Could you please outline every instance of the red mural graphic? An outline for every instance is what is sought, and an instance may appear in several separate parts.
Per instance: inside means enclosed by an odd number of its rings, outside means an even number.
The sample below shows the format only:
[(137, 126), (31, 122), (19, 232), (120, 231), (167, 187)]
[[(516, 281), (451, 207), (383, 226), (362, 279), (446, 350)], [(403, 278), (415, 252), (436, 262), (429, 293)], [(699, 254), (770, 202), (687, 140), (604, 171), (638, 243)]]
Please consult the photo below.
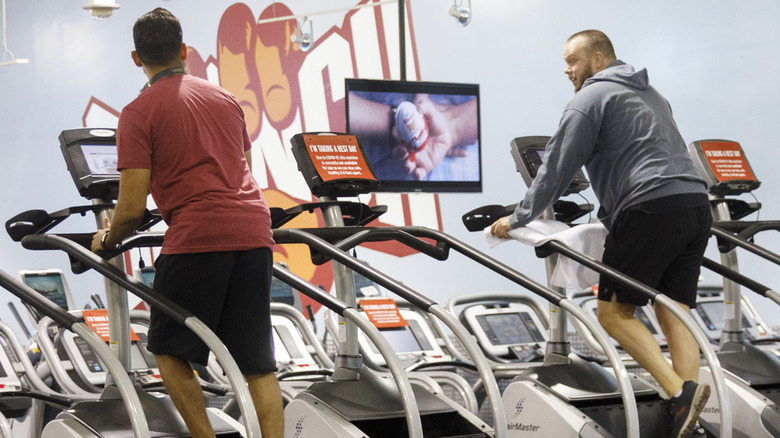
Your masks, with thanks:
[[(205, 55), (203, 48), (189, 47), (187, 66), (191, 74), (216, 82), (235, 95), (242, 108), (253, 145), (254, 173), (270, 206), (288, 208), (313, 199), (299, 171), (289, 148), (289, 138), (300, 132), (345, 130), (344, 78), (365, 75), (372, 79), (390, 79), (398, 62), (398, 21), (396, 5), (385, 6), (379, 5), (354, 9), (346, 14), (341, 26), (332, 28), (317, 37), (310, 51), (304, 52), (290, 39), (298, 24), (293, 17), (293, 11), (284, 3), (272, 3), (256, 16), (247, 4), (235, 3), (227, 8), (220, 18), (216, 39), (216, 53)], [(274, 256), (275, 262), (285, 262), (293, 272), (314, 284), (329, 290), (333, 281), (330, 264), (317, 266), (311, 263), (308, 248), (303, 245), (275, 245)], [(323, 227), (320, 214), (303, 214), (290, 222), (284, 227), (305, 228)], [(371, 225), (411, 225), (413, 216), (407, 195), (398, 195), (397, 204), (403, 208), (402, 223), (386, 224), (379, 219)], [(398, 256), (406, 256), (414, 251), (398, 244), (380, 243), (367, 245), (373, 249)], [(406, 65), (419, 77), (411, 17), (407, 7), (407, 30), (411, 45), (413, 62)], [(432, 195), (425, 210), (435, 212), (436, 217), (427, 222), (440, 226), (438, 196)], [(318, 309), (320, 305), (302, 296), (303, 305)], [(373, 0), (363, 0), (357, 5), (369, 5)], [(373, 196), (368, 203), (375, 206), (377, 200)]]

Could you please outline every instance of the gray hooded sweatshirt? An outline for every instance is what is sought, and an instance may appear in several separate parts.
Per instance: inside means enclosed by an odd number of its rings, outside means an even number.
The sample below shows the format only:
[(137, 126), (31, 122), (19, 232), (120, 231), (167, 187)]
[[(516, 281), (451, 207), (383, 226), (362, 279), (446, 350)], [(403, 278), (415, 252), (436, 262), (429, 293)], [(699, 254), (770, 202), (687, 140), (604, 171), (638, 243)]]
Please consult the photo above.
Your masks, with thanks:
[(578, 169), (585, 166), (593, 188), (600, 203), (598, 217), (609, 231), (617, 217), (625, 208), (648, 200), (677, 194), (706, 193), (706, 183), (698, 174), (675, 123), (668, 103), (649, 83), (646, 68), (636, 72), (632, 66), (618, 60), (584, 82), (580, 90), (565, 108), (559, 127), (546, 146), (544, 161), (525, 197), (510, 217), (512, 228), (524, 226), (534, 219), (563, 194)]

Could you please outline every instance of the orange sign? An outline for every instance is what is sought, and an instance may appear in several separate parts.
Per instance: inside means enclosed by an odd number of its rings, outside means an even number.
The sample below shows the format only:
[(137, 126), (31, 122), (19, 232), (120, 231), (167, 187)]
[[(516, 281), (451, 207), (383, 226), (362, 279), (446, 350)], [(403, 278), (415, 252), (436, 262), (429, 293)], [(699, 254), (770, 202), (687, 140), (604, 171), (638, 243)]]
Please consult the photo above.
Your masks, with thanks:
[(743, 154), (739, 143), (735, 142), (700, 142), (702, 151), (716, 179), (720, 182), (735, 180), (744, 180), (755, 181), (756, 179), (751, 170)]
[[(110, 342), (109, 329), (108, 309), (89, 309), (81, 311), (85, 323), (106, 342)], [(139, 341), (138, 336), (131, 328), (130, 338), (132, 342)]]
[(361, 151), (358, 146), (357, 137), (353, 135), (304, 135), (304, 141), (312, 161), (319, 175), (323, 181), (342, 179), (360, 179), (375, 180)]
[(378, 328), (395, 328), (408, 326), (408, 322), (402, 317), (396, 304), (392, 299), (364, 299), (360, 301), (360, 306), (367, 316), (370, 321)]

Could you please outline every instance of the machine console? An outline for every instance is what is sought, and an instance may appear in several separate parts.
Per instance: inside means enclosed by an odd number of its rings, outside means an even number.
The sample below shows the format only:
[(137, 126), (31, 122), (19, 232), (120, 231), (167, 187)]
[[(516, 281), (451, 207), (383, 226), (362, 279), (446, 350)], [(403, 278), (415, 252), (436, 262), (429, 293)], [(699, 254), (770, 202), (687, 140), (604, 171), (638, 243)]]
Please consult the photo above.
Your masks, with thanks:
[[(527, 185), (530, 186), (543, 162), (546, 145), (550, 138), (545, 136), (533, 136), (529, 137), (520, 137), (516, 138), (511, 141), (511, 152), (515, 162), (517, 170), (523, 177)], [(566, 191), (564, 192), (564, 196), (581, 192), (589, 187), (589, 182), (580, 168), (575, 175)]]
[(280, 370), (295, 371), (308, 371), (319, 367), (319, 366), (309, 352), (307, 347), (292, 321), (285, 317), (271, 314), (271, 319), (273, 330), (274, 349), (276, 361)]
[(337, 197), (352, 196), (373, 191), (378, 187), (379, 183), (357, 136), (348, 134), (330, 133), (304, 133), (293, 136), (291, 140), (293, 155), (297, 161), (299, 170), (303, 175), (312, 193), (317, 197)]
[[(106, 380), (106, 366), (83, 338), (70, 331), (61, 331), (60, 344), (73, 366), (75, 373), (83, 380), (95, 386), (102, 387)], [(152, 353), (146, 349), (148, 326), (132, 322), (131, 326), (139, 340), (131, 342), (130, 354), (131, 370), (141, 376), (151, 376), (152, 380), (160, 381), (156, 362)]]
[[(400, 327), (379, 328), (380, 333), (384, 336), (403, 364), (407, 366), (424, 359), (437, 360), (448, 360), (453, 359), (443, 351), (439, 345), (434, 334), (424, 317), (419, 313), (410, 309), (398, 308), (399, 312), (408, 325)], [(380, 366), (385, 366), (386, 362), (376, 347), (363, 333), (359, 332), (358, 339), (362, 354), (370, 361)]]
[(707, 181), (710, 192), (715, 195), (737, 195), (750, 192), (758, 188), (761, 183), (756, 177), (750, 165), (745, 156), (741, 146), (738, 142), (726, 140), (700, 140), (692, 142), (689, 146), (690, 154), (701, 176)]
[(64, 156), (67, 166), (80, 195), (88, 199), (114, 199), (118, 198), (119, 176), (117, 169), (116, 134), (115, 129), (80, 128), (62, 131), (59, 137), (61, 150)]
[[(62, 271), (58, 269), (43, 269), (41, 270), (25, 270), (19, 271), (19, 279), (26, 285), (33, 289), (46, 298), (59, 306), (66, 311), (74, 309), (73, 299)], [(34, 325), (38, 323), (43, 315), (33, 307), (25, 304)]]
[[(543, 351), (549, 337), (542, 322), (535, 312), (531, 307), (521, 303), (497, 303), (488, 305), (484, 304), (475, 305), (465, 308), (461, 313), (461, 319), (476, 338), (483, 350), (490, 356), (504, 359), (526, 361), (536, 358), (536, 351)], [(533, 357), (529, 356), (529, 352), (534, 352)]]
[[(699, 325), (712, 343), (719, 343), (725, 323), (725, 314), (726, 310), (724, 304), (723, 296), (708, 296), (704, 297), (700, 296), (697, 300), (697, 307), (691, 311), (693, 318)], [(766, 337), (767, 333), (760, 330), (751, 314), (747, 311), (747, 307), (743, 305), (741, 314), (742, 318), (742, 329), (749, 339), (758, 339), (763, 336)]]

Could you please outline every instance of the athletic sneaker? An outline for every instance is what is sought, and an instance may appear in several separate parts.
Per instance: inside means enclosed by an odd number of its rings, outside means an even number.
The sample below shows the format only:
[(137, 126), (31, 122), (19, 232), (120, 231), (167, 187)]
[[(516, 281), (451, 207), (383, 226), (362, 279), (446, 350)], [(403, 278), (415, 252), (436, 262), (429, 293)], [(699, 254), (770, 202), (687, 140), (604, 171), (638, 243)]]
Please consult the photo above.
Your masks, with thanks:
[(672, 421), (671, 437), (676, 438), (685, 438), (690, 437), (696, 425), (697, 420), (709, 397), (710, 393), (710, 389), (709, 385), (703, 384), (698, 384), (692, 381), (685, 381), (683, 387), (681, 396), (671, 398), (669, 402), (669, 411)]
[(691, 436), (691, 438), (704, 438), (708, 437), (708, 435), (705, 429), (700, 424), (696, 424), (693, 429)]

